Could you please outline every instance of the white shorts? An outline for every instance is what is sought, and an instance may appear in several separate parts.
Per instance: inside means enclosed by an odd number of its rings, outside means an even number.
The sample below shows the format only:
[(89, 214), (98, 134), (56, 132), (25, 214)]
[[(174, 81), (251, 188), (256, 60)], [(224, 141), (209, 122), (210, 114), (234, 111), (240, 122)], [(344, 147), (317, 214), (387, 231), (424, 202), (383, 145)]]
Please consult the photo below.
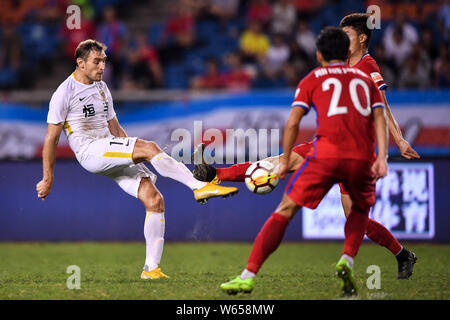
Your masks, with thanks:
[(157, 176), (147, 168), (144, 163), (135, 164), (132, 159), (132, 154), (137, 137), (114, 137), (109, 137), (96, 140), (90, 143), (86, 150), (77, 158), (80, 164), (89, 172), (106, 176), (112, 178), (127, 193), (137, 198), (140, 182), (142, 178), (149, 178), (155, 184)]

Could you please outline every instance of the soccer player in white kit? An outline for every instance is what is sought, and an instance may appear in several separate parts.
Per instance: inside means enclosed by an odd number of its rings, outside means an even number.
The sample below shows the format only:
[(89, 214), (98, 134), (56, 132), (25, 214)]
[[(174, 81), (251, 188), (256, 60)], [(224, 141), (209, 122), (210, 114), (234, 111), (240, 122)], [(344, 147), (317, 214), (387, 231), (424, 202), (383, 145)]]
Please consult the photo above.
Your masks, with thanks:
[(142, 201), (146, 209), (146, 216), (144, 226), (144, 233), (146, 241), (146, 257), (141, 279), (169, 278), (158, 268), (163, 250), (165, 225), (163, 197), (155, 186), (156, 176), (142, 162), (148, 160), (160, 175), (171, 178), (186, 185), (193, 190), (195, 199), (202, 204), (210, 198), (221, 196), (225, 197), (237, 193), (239, 189), (232, 187), (224, 187), (196, 180), (190, 170), (182, 163), (175, 160), (161, 150), (156, 143), (128, 136), (119, 123), (114, 110), (112, 96), (106, 84), (102, 79), (105, 67), (106, 55), (106, 45), (90, 39), (79, 43), (75, 53), (77, 68), (57, 89), (51, 98), (47, 120), (48, 126), (43, 149), (43, 177), (36, 187), (39, 198), (44, 199), (51, 192), (56, 149), (62, 129), (63, 129), (78, 162), (89, 172), (106, 176), (114, 179), (124, 191)]

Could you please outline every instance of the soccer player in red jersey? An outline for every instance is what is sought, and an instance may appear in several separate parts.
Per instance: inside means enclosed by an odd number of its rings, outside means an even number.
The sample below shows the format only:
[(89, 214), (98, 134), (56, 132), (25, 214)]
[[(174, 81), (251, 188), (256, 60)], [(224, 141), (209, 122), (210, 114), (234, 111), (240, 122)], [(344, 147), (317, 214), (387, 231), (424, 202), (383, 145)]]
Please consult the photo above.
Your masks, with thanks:
[[(302, 118), (311, 108), (315, 109), (318, 118), (317, 137), (303, 164), (291, 177), (280, 204), (268, 219), (256, 238), (245, 271), (234, 279), (221, 285), (223, 291), (232, 294), (252, 291), (255, 277), (265, 260), (279, 246), (288, 224), (301, 206), (315, 209), (334, 184), (342, 182), (353, 201), (345, 226), (345, 237), (343, 254), (336, 266), (336, 272), (341, 281), (341, 287), (344, 294), (351, 295), (356, 294), (357, 290), (353, 274), (353, 260), (358, 251), (363, 239), (371, 206), (375, 204), (375, 180), (387, 175), (387, 129), (384, 106), (380, 92), (369, 76), (358, 69), (343, 66), (347, 57), (350, 42), (348, 37), (342, 29), (335, 27), (326, 27), (320, 34), (316, 42), (317, 49), (316, 56), (322, 67), (315, 68), (299, 83), (289, 118), (284, 129), (283, 144), (284, 153), (281, 157), (277, 172), (280, 178), (285, 178), (289, 165), (290, 154), (298, 134), (298, 128)], [(374, 161), (375, 139), (378, 145), (378, 155)]]
[[(375, 83), (382, 94), (388, 120), (389, 130), (395, 142), (399, 148), (402, 156), (408, 159), (421, 158), (417, 153), (403, 137), (401, 130), (397, 123), (387, 102), (385, 90), (387, 86), (383, 79), (379, 68), (375, 61), (368, 52), (368, 45), (370, 41), (372, 30), (367, 27), (367, 21), (371, 15), (362, 13), (355, 13), (345, 16), (342, 20), (340, 25), (350, 38), (350, 53), (349, 57), (346, 61), (346, 65), (357, 68), (369, 75)], [(413, 274), (413, 267), (417, 259), (416, 255), (402, 246), (389, 230), (373, 219), (369, 219), (367, 227), (366, 234), (370, 239), (382, 246), (386, 247), (396, 258), (398, 265), (398, 279), (407, 279)], [(198, 179), (204, 181), (212, 181), (216, 182), (225, 181), (244, 181), (247, 168), (251, 165), (251, 161), (223, 168), (215, 168), (206, 164), (195, 165), (194, 176)], [(313, 141), (294, 146), (290, 157), (289, 166), (289, 171), (293, 172), (301, 166), (307, 154), (313, 145)], [(340, 183), (341, 199), (345, 215), (348, 216), (352, 202), (348, 193)], [(280, 155), (264, 159), (278, 165)]]

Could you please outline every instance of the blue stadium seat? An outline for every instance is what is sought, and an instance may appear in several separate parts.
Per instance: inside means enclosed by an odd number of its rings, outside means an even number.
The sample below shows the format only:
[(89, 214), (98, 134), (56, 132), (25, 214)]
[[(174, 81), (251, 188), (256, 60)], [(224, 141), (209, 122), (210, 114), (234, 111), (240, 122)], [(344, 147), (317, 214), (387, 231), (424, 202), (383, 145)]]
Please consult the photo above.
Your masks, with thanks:
[(17, 78), (17, 74), (13, 69), (9, 68), (3, 68), (1, 69), (0, 70), (0, 88), (14, 85), (16, 82)]
[(196, 25), (196, 35), (199, 40), (202, 41), (208, 42), (218, 35), (218, 25), (216, 22), (208, 21), (201, 21), (203, 22), (198, 22)]
[(153, 45), (156, 45), (165, 28), (165, 24), (163, 23), (155, 23), (151, 25), (148, 32), (148, 42)]
[(92, 5), (96, 13), (100, 13), (104, 7), (109, 6), (116, 6), (119, 2), (119, 0), (91, 0)]
[(31, 23), (27, 24), (26, 23), (21, 25), (19, 29), (19, 33), (22, 38), (22, 42), (25, 55), (32, 61), (38, 61), (44, 58), (48, 58), (53, 56), (57, 47), (58, 43), (57, 31), (57, 27), (53, 25), (49, 25), (35, 24)]
[(184, 89), (188, 87), (188, 81), (186, 73), (186, 69), (184, 65), (180, 64), (171, 64), (165, 68), (165, 82), (166, 88), (171, 89)]

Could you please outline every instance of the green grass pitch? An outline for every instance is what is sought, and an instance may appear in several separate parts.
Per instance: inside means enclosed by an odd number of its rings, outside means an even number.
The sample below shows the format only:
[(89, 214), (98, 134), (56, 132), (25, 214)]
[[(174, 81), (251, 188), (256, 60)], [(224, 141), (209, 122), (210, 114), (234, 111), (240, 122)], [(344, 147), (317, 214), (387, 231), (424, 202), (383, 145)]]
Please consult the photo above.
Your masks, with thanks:
[[(140, 276), (145, 254), (145, 245), (141, 243), (82, 243), (0, 243), (0, 299), (142, 299), (185, 300), (189, 299), (214, 300), (243, 300), (256, 299), (261, 300), (340, 299), (338, 281), (334, 275), (334, 267), (340, 256), (343, 243), (282, 243), (278, 250), (270, 256), (260, 271), (253, 294), (230, 296), (220, 291), (219, 285), (240, 273), (245, 266), (251, 247), (251, 243), (166, 243), (161, 264), (162, 269), (171, 279), (143, 281)], [(397, 262), (388, 250), (365, 241), (355, 261), (355, 270), (359, 291), (358, 299), (450, 299), (450, 245), (424, 244), (410, 243), (405, 246), (417, 254), (418, 260), (411, 280), (397, 280)], [(69, 276), (66, 272), (68, 265), (78, 265), (81, 270), (81, 290), (69, 290), (65, 284)], [(381, 289), (368, 289), (365, 284), (370, 274), (366, 273), (368, 265), (379, 265), (381, 272)]]

